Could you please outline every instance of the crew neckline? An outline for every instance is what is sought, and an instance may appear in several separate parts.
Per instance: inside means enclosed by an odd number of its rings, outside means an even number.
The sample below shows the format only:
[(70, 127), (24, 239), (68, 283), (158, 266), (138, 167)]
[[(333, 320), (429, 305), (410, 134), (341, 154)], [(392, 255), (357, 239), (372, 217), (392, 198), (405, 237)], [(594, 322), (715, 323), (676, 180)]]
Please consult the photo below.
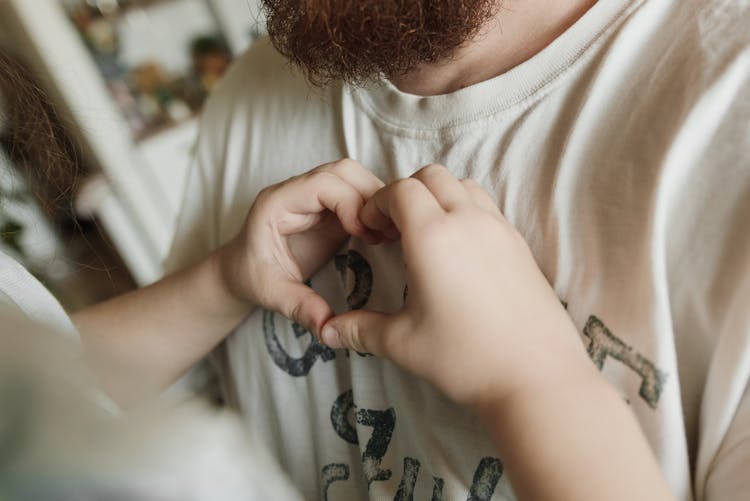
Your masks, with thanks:
[(347, 87), (348, 91), (357, 105), (374, 120), (386, 126), (397, 129), (431, 131), (447, 129), (471, 123), (509, 108), (527, 99), (549, 85), (581, 59), (587, 50), (631, 10), (646, 0), (600, 0), (594, 5), (576, 22), (546, 47), (529, 59), (500, 75), (450, 93), (431, 96), (422, 96), (403, 92), (388, 80), (384, 79), (362, 87)]

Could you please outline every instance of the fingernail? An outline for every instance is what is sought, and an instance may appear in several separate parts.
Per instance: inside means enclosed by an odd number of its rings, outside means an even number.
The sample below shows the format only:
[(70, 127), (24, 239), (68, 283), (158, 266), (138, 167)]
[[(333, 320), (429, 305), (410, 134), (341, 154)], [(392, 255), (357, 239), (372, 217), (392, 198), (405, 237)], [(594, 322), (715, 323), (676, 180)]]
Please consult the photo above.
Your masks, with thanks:
[(340, 336), (336, 329), (329, 325), (326, 325), (323, 329), (321, 335), (322, 340), (324, 344), (331, 348), (336, 349), (342, 348), (343, 346), (341, 342)]

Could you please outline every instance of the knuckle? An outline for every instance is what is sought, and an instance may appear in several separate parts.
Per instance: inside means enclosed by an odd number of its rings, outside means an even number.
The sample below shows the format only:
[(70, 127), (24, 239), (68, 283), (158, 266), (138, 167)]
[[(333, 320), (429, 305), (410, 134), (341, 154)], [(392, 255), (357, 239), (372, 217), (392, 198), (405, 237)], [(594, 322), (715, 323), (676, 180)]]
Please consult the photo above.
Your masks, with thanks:
[(330, 163), (325, 165), (325, 170), (336, 173), (343, 174), (352, 170), (364, 170), (364, 167), (360, 163), (353, 159), (346, 157)]
[(271, 185), (273, 186), (268, 186), (262, 189), (257, 195), (255, 201), (255, 205), (262, 205), (266, 204), (268, 200), (272, 195), (276, 189), (275, 185)]
[(471, 218), (477, 228), (486, 231), (500, 232), (509, 236), (509, 231), (514, 231), (513, 227), (496, 218), (496, 215), (479, 207), (472, 207), (466, 211), (467, 219)]
[(432, 175), (441, 174), (448, 171), (446, 167), (440, 164), (436, 163), (432, 163), (425, 166), (419, 171), (425, 175), (431, 176)]
[(317, 172), (329, 170), (336, 164), (336, 160), (332, 162), (328, 162), (318, 165), (315, 167), (309, 170), (306, 174), (311, 174)]
[(511, 224), (503, 218), (500, 219), (495, 215), (486, 212), (486, 222), (485, 227), (489, 228), (493, 228), (497, 235), (501, 238), (505, 245), (523, 249), (528, 249), (528, 243), (521, 233)]
[(262, 218), (269, 213), (269, 211), (273, 212), (274, 199), (274, 195), (276, 191), (276, 186), (269, 186), (260, 191), (257, 195), (250, 208), (249, 213), (250, 219)]
[(320, 192), (327, 189), (330, 189), (335, 186), (343, 186), (343, 181), (335, 174), (329, 171), (322, 170), (309, 173), (307, 179), (311, 189), (316, 192)]
[(295, 322), (300, 323), (300, 318), (302, 305), (300, 301), (296, 303), (291, 305), (287, 307), (287, 311), (284, 312), (284, 315), (291, 320)]
[(364, 344), (363, 339), (362, 331), (356, 322), (351, 322), (346, 330), (347, 335), (344, 337), (348, 338), (349, 346), (354, 350), (358, 352), (365, 352), (367, 351)]
[(287, 309), (284, 313), (286, 317), (301, 325), (305, 326), (307, 320), (305, 313), (305, 307), (315, 294), (315, 293), (311, 291), (298, 298), (292, 303), (287, 305)]
[(440, 175), (448, 170), (440, 164), (435, 163), (431, 163), (421, 168), (411, 176), (420, 180), (429, 178)]
[(405, 178), (397, 181), (393, 183), (392, 188), (393, 193), (396, 198), (407, 197), (411, 195), (417, 191), (423, 189), (423, 184), (419, 180), (412, 178)]
[(339, 178), (336, 175), (328, 170), (316, 170), (311, 172), (307, 175), (308, 180), (317, 183), (322, 183), (339, 180)]

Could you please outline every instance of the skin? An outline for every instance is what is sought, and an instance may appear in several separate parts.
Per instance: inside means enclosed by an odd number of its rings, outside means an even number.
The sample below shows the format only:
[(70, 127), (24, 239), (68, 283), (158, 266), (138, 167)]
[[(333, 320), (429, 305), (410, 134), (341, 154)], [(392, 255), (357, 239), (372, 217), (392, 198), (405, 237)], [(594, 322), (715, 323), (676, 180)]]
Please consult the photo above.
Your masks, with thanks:
[[(111, 357), (91, 356), (105, 386), (121, 403), (137, 402), (160, 391), (205, 354), (258, 305), (279, 312), (306, 326), (332, 348), (348, 348), (386, 357), (476, 413), (490, 431), (519, 499), (594, 500), (673, 499), (646, 441), (630, 411), (589, 360), (572, 323), (518, 232), (506, 221), (487, 193), (472, 180), (458, 180), (442, 165), (427, 166), (411, 177), (386, 186), (357, 162), (343, 159), (265, 189), (258, 197), (237, 237), (196, 265), (145, 288), (73, 315), (87, 347), (95, 353), (117, 354), (116, 364)], [(410, 293), (403, 310), (391, 315), (359, 310), (335, 317), (326, 302), (302, 282), (330, 258), (349, 233), (375, 245), (385, 239), (401, 238)], [(601, 461), (601, 444), (607, 444), (607, 462)]]
[[(587, 358), (574, 326), (523, 241), (481, 188), (472, 181), (455, 179), (444, 167), (433, 165), (386, 187), (355, 161), (343, 159), (264, 190), (253, 204), (241, 234), (197, 264), (144, 289), (76, 313), (73, 317), (106, 386), (121, 402), (137, 401), (162, 390), (214, 347), (257, 306), (275, 310), (305, 326), (331, 347), (345, 347), (386, 357), (477, 414), (491, 433), (519, 500), (664, 500), (673, 498), (633, 414)], [(508, 0), (478, 38), (467, 43), (450, 61), (422, 66), (393, 81), (402, 91), (425, 95), (446, 93), (493, 77), (532, 57), (587, 11), (594, 1)], [(400, 238), (408, 268), (409, 298), (403, 309), (392, 316), (360, 310), (335, 317), (325, 301), (302, 282), (327, 261), (349, 233), (373, 244), (387, 238)], [(601, 461), (601, 445), (606, 443), (607, 461)]]
[[(393, 315), (358, 310), (330, 319), (322, 333), (323, 341), (331, 347), (344, 347), (385, 357), (432, 384), (451, 399), (474, 411), (486, 425), (499, 451), (518, 499), (593, 500), (660, 500), (673, 499), (647, 443), (632, 413), (587, 357), (574, 325), (536, 264), (524, 240), (505, 219), (486, 192), (472, 180), (457, 180), (445, 167), (430, 164), (410, 178), (394, 182), (378, 191), (361, 210), (361, 220), (371, 229), (381, 231), (393, 224), (400, 231), (410, 293), (403, 309)], [(607, 461), (601, 461), (602, 443), (607, 445)]]
[[(362, 205), (383, 184), (354, 161), (344, 160), (316, 168), (307, 174), (264, 190), (251, 209), (244, 232), (199, 263), (150, 286), (77, 312), (73, 317), (87, 344), (109, 373), (114, 373), (113, 367), (122, 367), (127, 374), (132, 366), (140, 366), (140, 385), (129, 377), (126, 386), (133, 394), (157, 392), (175, 380), (221, 341), (253, 308), (260, 306), (278, 311), (317, 333), (332, 313), (329, 307), (301, 283), (329, 258), (348, 233), (371, 240), (382, 237), (367, 231), (348, 211), (354, 202), (341, 203), (333, 193), (326, 200), (328, 213), (323, 216), (299, 216), (306, 210), (323, 207), (316, 191), (321, 174), (334, 175), (359, 192)], [(491, 20), (476, 39), (466, 43), (449, 61), (421, 66), (394, 81), (403, 91), (425, 94), (443, 93), (490, 78), (523, 61), (548, 44), (593, 4), (591, 0), (505, 0), (499, 3), (496, 18)], [(293, 193), (304, 203), (295, 206), (287, 193)], [(305, 296), (312, 301), (313, 307), (300, 307)], [(284, 286), (268, 287), (264, 284), (280, 284), (279, 277), (285, 277)], [(265, 247), (268, 241), (275, 243), (272, 248)], [(394, 229), (388, 228), (385, 233), (392, 235)]]
[(347, 159), (317, 167), (309, 172), (263, 190), (251, 208), (244, 228), (235, 238), (199, 262), (154, 284), (77, 312), (72, 316), (88, 352), (91, 365), (96, 369), (103, 387), (121, 404), (128, 405), (156, 395), (175, 381), (211, 350), (256, 307), (278, 311), (317, 334), (333, 313), (327, 303), (302, 282), (326, 263), (348, 235), (356, 235), (374, 244), (382, 238), (364, 227), (358, 217), (358, 212), (383, 183), (358, 163)]
[(421, 65), (408, 74), (393, 78), (392, 82), (401, 90), (408, 93), (425, 96), (444, 94), (484, 81), (504, 73), (532, 57), (548, 45), (583, 15), (597, 1), (593, 0), (504, 0), (499, 2), (495, 18), (489, 21), (475, 38), (458, 49), (454, 57), (444, 62)]

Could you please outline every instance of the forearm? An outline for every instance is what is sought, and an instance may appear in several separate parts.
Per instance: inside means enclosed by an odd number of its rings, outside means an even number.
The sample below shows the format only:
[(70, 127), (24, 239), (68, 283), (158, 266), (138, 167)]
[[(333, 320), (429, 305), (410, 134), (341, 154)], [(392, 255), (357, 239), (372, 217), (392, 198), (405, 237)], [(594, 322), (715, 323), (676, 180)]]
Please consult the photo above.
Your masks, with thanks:
[(630, 410), (611, 386), (592, 367), (575, 369), (579, 374), (551, 378), (535, 387), (511, 395), (498, 406), (485, 408), (481, 413), (503, 458), (513, 488), (520, 500), (573, 500), (577, 501), (658, 500), (673, 500), (672, 496), (646, 440)]
[(80, 333), (93, 367), (99, 376), (103, 387), (117, 400), (128, 402), (159, 392), (175, 381), (222, 340), (252, 310), (252, 305), (239, 301), (227, 290), (221, 272), (220, 249), (197, 264), (167, 277), (152, 285), (112, 299), (77, 312), (72, 317)]

